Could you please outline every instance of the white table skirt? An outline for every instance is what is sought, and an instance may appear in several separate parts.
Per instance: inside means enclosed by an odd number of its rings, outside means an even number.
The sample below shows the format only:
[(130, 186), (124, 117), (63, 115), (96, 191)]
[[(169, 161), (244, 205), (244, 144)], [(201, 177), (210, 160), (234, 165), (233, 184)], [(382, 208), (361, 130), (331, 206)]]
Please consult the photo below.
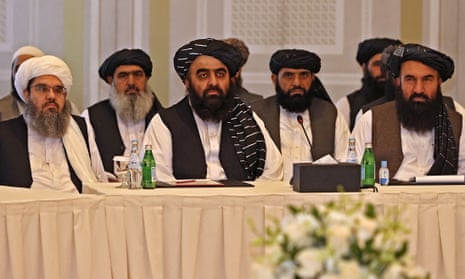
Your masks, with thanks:
[[(252, 221), (261, 235), (269, 221), (268, 216), (282, 217), (286, 213), (286, 205), (320, 204), (338, 197), (338, 193), (294, 193), (287, 184), (272, 182), (260, 182), (253, 188), (192, 188), (141, 190), (116, 189), (114, 184), (103, 184), (85, 185), (86, 192), (106, 195), (105, 200), (105, 208), (111, 264), (113, 278), (222, 278), (229, 279), (250, 278), (250, 265), (254, 257), (265, 253), (259, 248), (251, 245), (256, 236), (252, 232), (248, 222)], [(430, 271), (433, 278), (459, 278), (465, 271), (465, 190), (463, 186), (403, 187), (382, 188), (380, 193), (361, 193), (364, 199), (373, 202), (381, 213), (389, 207), (399, 207), (402, 211), (405, 222), (411, 230), (410, 241), (410, 252), (418, 262)], [(359, 193), (347, 193), (357, 198)]]
[(111, 278), (111, 272), (107, 233), (104, 210), (104, 196), (70, 194), (17, 188), (0, 187), (0, 278), (18, 279), (39, 278), (49, 279), (74, 278), (78, 279), (99, 278)]

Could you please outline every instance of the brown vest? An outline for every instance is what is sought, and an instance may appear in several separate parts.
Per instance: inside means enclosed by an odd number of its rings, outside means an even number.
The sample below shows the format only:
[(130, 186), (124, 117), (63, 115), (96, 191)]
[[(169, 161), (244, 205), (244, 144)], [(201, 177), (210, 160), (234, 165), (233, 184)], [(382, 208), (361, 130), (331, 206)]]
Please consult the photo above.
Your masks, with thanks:
[[(396, 174), (403, 160), (403, 155), (401, 143), (400, 127), (401, 127), (399, 119), (396, 110), (396, 105), (395, 101), (392, 101), (376, 106), (372, 108), (372, 139), (373, 149), (376, 161), (377, 172), (378, 171), (382, 160), (387, 160), (391, 178)], [(453, 109), (446, 105), (449, 120), (450, 120), (456, 143), (458, 144), (460, 138), (462, 126), (462, 116)]]

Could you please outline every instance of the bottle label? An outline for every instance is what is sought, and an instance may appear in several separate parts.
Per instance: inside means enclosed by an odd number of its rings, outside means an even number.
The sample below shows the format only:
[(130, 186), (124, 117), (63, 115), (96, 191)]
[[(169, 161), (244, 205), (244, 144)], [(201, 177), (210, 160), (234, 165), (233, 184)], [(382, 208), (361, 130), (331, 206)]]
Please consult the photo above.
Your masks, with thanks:
[(362, 165), (362, 185), (365, 186), (374, 186), (375, 182), (375, 165), (371, 164), (364, 164), (366, 165)]
[(382, 185), (388, 185), (389, 183), (389, 170), (386, 168), (380, 168), (379, 175), (379, 183)]
[(157, 168), (153, 167), (151, 169), (151, 177), (152, 183), (155, 183), (156, 181), (156, 169)]

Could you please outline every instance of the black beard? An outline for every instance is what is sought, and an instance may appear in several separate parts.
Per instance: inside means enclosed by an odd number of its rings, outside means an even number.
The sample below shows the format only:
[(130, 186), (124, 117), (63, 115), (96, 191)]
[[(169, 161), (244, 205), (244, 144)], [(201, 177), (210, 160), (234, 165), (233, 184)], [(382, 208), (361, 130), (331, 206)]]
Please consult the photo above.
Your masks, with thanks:
[[(214, 121), (218, 122), (219, 121), (226, 120), (234, 107), (234, 96), (235, 84), (231, 82), (231, 88), (225, 93), (221, 88), (217, 87), (210, 87), (205, 90), (200, 94), (191, 87), (187, 88), (192, 107), (199, 117), (204, 120)], [(212, 89), (216, 90), (221, 93), (219, 96), (215, 95), (208, 95), (207, 92)]]
[(71, 104), (66, 100), (63, 109), (61, 112), (55, 111), (40, 112), (31, 102), (26, 103), (25, 113), (28, 124), (32, 126), (39, 134), (46, 137), (59, 138), (63, 137), (66, 132), (69, 125), (71, 114)]
[[(442, 94), (439, 86), (438, 88), (436, 96), (430, 99), (429, 97), (422, 93), (415, 93), (410, 96), (409, 100), (405, 100), (400, 88), (396, 88), (396, 104), (398, 116), (403, 126), (407, 129), (422, 133), (432, 130), (435, 126), (435, 122), (442, 105)], [(423, 102), (414, 102), (413, 97), (422, 97), (427, 101)]]
[(310, 107), (312, 97), (310, 93), (311, 89), (307, 91), (300, 87), (300, 89), (304, 90), (304, 94), (302, 95), (299, 94), (290, 96), (290, 93), (292, 90), (297, 88), (292, 88), (285, 93), (276, 81), (275, 87), (277, 98), (278, 103), (285, 109), (290, 112), (302, 113), (303, 112)]
[(364, 75), (362, 79), (363, 87), (367, 88), (366, 89), (366, 96), (369, 102), (373, 101), (379, 98), (384, 96), (384, 93), (386, 81), (379, 79), (382, 77), (376, 77), (376, 78), (371, 75), (367, 69), (364, 70)]

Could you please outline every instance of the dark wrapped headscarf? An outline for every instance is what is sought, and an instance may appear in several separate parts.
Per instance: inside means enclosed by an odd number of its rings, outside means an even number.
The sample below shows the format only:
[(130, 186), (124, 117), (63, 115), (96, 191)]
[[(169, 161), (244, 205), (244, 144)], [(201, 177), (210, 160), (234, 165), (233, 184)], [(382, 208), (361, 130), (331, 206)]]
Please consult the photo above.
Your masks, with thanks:
[(117, 67), (123, 65), (137, 65), (141, 67), (147, 77), (151, 77), (152, 73), (152, 69), (153, 65), (149, 55), (140, 49), (121, 49), (123, 50), (116, 51), (105, 60), (100, 67), (98, 72), (101, 79), (108, 83), (107, 78), (113, 75)]
[[(282, 49), (275, 52), (271, 57), (269, 64), (270, 69), (273, 74), (278, 74), (281, 69), (283, 68), (302, 69), (306, 69), (313, 73), (318, 73), (321, 68), (321, 61), (320, 57), (316, 54), (312, 52), (306, 50), (300, 49)], [(311, 87), (312, 96), (326, 100), (332, 102), (330, 97), (320, 80), (316, 76)]]
[(401, 45), (396, 48), (388, 61), (391, 72), (394, 77), (398, 77), (400, 73), (401, 64), (406, 61), (412, 60), (420, 62), (436, 70), (439, 74), (443, 82), (452, 77), (454, 70), (454, 61), (448, 56), (436, 50), (417, 44), (404, 44), (406, 45)]
[(382, 53), (385, 48), (391, 45), (400, 45), (402, 42), (399, 40), (388, 38), (374, 38), (368, 39), (363, 41), (359, 43), (356, 58), (357, 61), (360, 65), (365, 64), (375, 55), (379, 53)]
[(321, 61), (318, 55), (312, 52), (306, 50), (298, 49), (282, 49), (275, 52), (271, 57), (269, 64), (270, 71), (274, 74), (278, 74), (279, 70), (285, 67), (287, 68), (300, 69), (306, 69), (314, 73), (319, 73), (321, 66)]
[(242, 61), (242, 57), (239, 51), (234, 47), (222, 41), (211, 38), (204, 39), (198, 39), (190, 42), (179, 48), (176, 52), (173, 58), (174, 68), (183, 82), (186, 79), (187, 73), (194, 60), (199, 56), (204, 55), (211, 56), (221, 61), (228, 68), (229, 74), (231, 77), (235, 75), (241, 66)]

